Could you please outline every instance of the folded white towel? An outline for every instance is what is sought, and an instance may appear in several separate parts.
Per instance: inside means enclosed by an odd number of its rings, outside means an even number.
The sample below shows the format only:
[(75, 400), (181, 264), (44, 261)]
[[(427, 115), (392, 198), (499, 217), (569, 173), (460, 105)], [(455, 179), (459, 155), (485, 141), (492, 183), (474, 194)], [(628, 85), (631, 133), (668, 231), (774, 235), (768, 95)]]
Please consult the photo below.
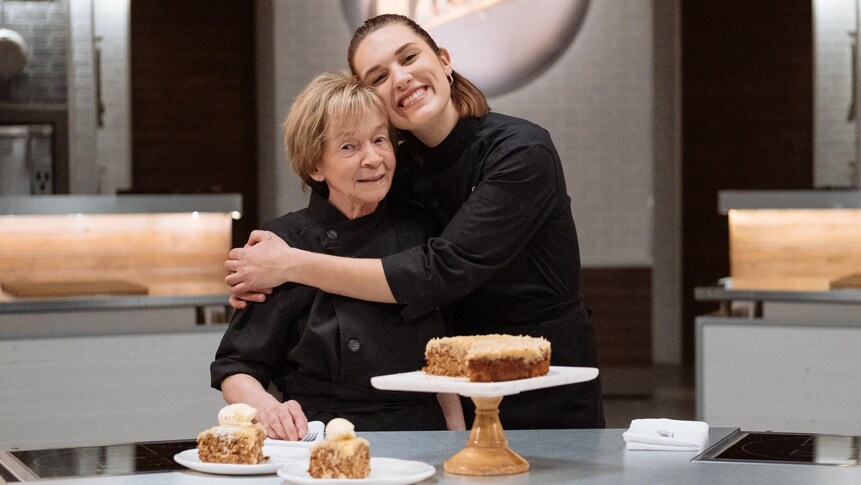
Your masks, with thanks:
[(708, 438), (709, 427), (707, 423), (699, 421), (686, 421), (661, 418), (659, 419), (638, 419), (632, 420), (630, 427), (623, 435), (628, 450), (657, 450), (680, 451), (698, 451), (703, 449)]

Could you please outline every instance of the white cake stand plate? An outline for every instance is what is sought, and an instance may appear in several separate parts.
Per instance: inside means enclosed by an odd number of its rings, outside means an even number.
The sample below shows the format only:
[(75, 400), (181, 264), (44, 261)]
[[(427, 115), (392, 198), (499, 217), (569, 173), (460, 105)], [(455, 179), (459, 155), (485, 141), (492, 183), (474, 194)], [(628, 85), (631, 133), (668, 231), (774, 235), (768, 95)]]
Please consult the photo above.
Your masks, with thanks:
[(516, 474), (528, 471), (529, 463), (509, 448), (499, 416), (498, 406), (504, 396), (531, 390), (589, 381), (597, 377), (599, 372), (597, 368), (551, 366), (548, 374), (538, 377), (502, 382), (470, 382), (465, 378), (457, 378), (428, 375), (421, 371), (373, 377), (370, 382), (376, 389), (442, 393), (455, 393), (472, 398), (476, 406), (476, 415), (466, 447), (445, 462), (444, 469), (448, 472), (457, 474), (487, 476)]

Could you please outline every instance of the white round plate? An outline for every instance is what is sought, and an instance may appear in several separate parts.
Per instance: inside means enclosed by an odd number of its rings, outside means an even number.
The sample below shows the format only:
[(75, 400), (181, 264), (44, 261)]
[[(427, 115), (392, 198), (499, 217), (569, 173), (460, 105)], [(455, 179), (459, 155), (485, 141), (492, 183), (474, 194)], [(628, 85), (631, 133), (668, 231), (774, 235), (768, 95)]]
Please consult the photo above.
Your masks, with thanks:
[(307, 470), (309, 463), (307, 459), (291, 461), (283, 465), (277, 473), (289, 483), (299, 485), (318, 485), (323, 484), (332, 485), (405, 485), (417, 483), (435, 474), (436, 470), (433, 466), (422, 462), (379, 457), (371, 457), (370, 462), (371, 473), (369, 477), (364, 479), (319, 479), (310, 477)]
[(275, 474), (284, 464), (295, 460), (308, 459), (310, 451), (304, 448), (279, 446), (263, 446), (263, 454), (270, 458), (261, 464), (228, 464), (203, 462), (199, 458), (197, 448), (183, 451), (173, 456), (176, 462), (193, 470), (212, 474), (235, 475)]

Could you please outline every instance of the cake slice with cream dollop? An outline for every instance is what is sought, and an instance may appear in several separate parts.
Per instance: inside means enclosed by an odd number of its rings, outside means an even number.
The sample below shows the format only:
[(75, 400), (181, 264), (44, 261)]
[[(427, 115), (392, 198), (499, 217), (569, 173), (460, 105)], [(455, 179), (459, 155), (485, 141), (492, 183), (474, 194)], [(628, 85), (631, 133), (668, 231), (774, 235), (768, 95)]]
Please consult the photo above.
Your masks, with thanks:
[(325, 429), (325, 439), (311, 449), (311, 453), (308, 472), (311, 477), (318, 478), (353, 479), (367, 478), (370, 474), (370, 463), (369, 442), (363, 438), (357, 437), (352, 422), (342, 418), (333, 418), (327, 425)]
[(268, 459), (263, 455), (262, 448), (266, 435), (263, 425), (252, 423), (257, 413), (255, 408), (243, 403), (228, 405), (218, 412), (218, 420), (219, 424), (200, 433), (197, 438), (199, 459), (203, 462), (237, 464), (258, 464)]

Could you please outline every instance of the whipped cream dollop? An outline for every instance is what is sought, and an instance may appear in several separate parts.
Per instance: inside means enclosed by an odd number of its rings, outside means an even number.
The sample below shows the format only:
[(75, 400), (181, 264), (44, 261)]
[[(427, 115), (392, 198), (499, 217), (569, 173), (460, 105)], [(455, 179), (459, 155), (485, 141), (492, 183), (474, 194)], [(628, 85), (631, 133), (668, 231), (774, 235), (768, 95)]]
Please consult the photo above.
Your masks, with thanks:
[(353, 424), (348, 420), (341, 418), (334, 418), (325, 426), (325, 435), (327, 440), (342, 440), (354, 438), (356, 437)]
[(238, 403), (229, 405), (221, 409), (218, 414), (218, 421), (220, 426), (236, 426), (234, 427), (250, 426), (257, 412), (255, 408), (243, 403)]

